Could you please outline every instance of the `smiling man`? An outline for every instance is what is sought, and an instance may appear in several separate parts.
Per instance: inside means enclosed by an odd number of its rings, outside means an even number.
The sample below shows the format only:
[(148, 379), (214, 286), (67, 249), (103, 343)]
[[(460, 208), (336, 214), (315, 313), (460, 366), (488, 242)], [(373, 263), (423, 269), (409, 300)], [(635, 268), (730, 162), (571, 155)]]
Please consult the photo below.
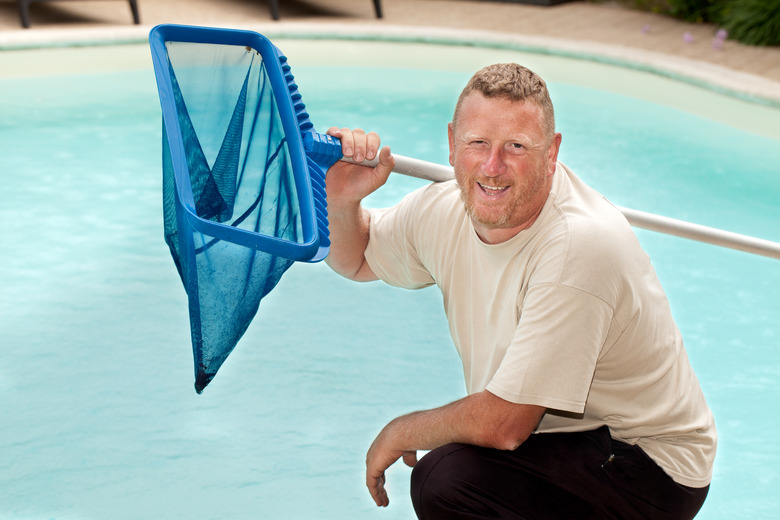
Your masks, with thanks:
[[(411, 289), (439, 286), (453, 339), (463, 364), (467, 396), (453, 403), (396, 418), (383, 428), (366, 454), (366, 484), (377, 506), (390, 503), (384, 485), (384, 471), (399, 459), (414, 467), (411, 486), (414, 508), (420, 519), (581, 519), (692, 519), (706, 499), (717, 441), (714, 421), (688, 359), (658, 277), (622, 214), (557, 160), (562, 134), (556, 133), (553, 108), (544, 80), (517, 64), (498, 64), (477, 71), (461, 94), (448, 129), (450, 156), (457, 180), (424, 186), (390, 209), (367, 210), (360, 201), (385, 183), (394, 163), (388, 147), (381, 149), (378, 135), (357, 130), (331, 128), (328, 132), (341, 138), (344, 155), (359, 161), (379, 156), (376, 168), (337, 163), (328, 171), (327, 184), (332, 245), (328, 263), (336, 272), (356, 281), (376, 280)], [(417, 462), (416, 450), (432, 451)]]

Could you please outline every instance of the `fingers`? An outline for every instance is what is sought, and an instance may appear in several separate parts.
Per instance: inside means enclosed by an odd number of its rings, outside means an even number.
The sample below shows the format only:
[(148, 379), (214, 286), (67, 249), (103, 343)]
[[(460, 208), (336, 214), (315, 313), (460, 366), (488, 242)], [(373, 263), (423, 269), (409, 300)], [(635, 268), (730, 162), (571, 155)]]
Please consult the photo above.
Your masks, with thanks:
[[(378, 135), (374, 132), (369, 132), (366, 136), (366, 143), (365, 160), (372, 160), (376, 157), (379, 150), (380, 144), (380, 139)], [(388, 148), (388, 154), (389, 152), (389, 147), (385, 147)]]
[(382, 454), (382, 450), (379, 449), (378, 442), (382, 433), (372, 444), (368, 451), (366, 458), (366, 485), (371, 496), (375, 503), (379, 507), (386, 507), (389, 503), (389, 499), (385, 487), (385, 471), (399, 457), (392, 455)]
[(380, 151), (378, 157), (378, 161), (381, 166), (391, 171), (395, 166), (395, 160), (393, 157), (389, 146), (384, 146)]
[(377, 189), (386, 182), (395, 166), (395, 160), (391, 154), (389, 146), (386, 146), (380, 151), (377, 162), (367, 163), (362, 164), (370, 164), (374, 165), (373, 169), (374, 173), (374, 182), (375, 186), (374, 189)]
[(409, 467), (414, 467), (418, 461), (416, 451), (409, 451), (404, 453), (403, 458), (403, 462)]
[(358, 163), (367, 160), (373, 160), (377, 156), (380, 145), (380, 137), (374, 132), (366, 132), (360, 128), (354, 129), (332, 127), (328, 129), (327, 134), (337, 137), (342, 141), (342, 154), (347, 157)]
[(388, 431), (389, 424), (379, 434), (370, 447), (366, 455), (366, 485), (372, 498), (377, 506), (382, 507), (389, 505), (389, 498), (385, 486), (385, 471), (402, 456), (404, 452), (390, 449), (387, 444), (391, 437)]
[(389, 504), (389, 499), (385, 487), (385, 476), (383, 471), (378, 475), (374, 475), (372, 476), (367, 474), (367, 480), (366, 484), (370, 494), (375, 503), (379, 507), (387, 507)]

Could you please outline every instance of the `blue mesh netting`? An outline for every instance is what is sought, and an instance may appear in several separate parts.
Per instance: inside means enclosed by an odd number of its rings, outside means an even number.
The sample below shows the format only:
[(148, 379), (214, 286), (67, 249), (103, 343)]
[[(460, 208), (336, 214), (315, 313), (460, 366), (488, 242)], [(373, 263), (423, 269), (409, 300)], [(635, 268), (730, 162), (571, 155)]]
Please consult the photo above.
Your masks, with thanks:
[[(171, 79), (193, 198), (192, 202), (200, 218), (294, 242), (302, 241), (300, 208), (287, 143), (264, 63), (260, 55), (247, 47), (185, 43), (167, 43)], [(185, 215), (176, 185), (170, 147), (163, 131), (163, 185), (165, 238), (188, 294), (192, 341), (195, 365), (195, 387), (198, 394), (209, 383), (246, 330), (257, 311), (260, 300), (273, 289), (293, 261), (243, 245), (205, 235), (192, 227)]]

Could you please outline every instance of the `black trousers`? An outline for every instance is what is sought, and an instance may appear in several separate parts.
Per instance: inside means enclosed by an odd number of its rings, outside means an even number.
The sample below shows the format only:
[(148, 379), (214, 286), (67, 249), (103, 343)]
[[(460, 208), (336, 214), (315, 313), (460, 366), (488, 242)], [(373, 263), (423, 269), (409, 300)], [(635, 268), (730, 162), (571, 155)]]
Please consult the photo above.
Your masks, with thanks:
[(688, 520), (694, 517), (704, 502), (709, 488), (690, 488), (676, 483), (640, 448), (612, 439), (606, 426), (589, 432), (534, 434), (515, 451), (504, 451), (461, 444), (448, 444), (430, 452), (418, 462), (412, 473), (411, 484), (412, 503), (420, 520), (510, 519), (537, 520), (546, 519), (565, 520), (602, 519), (627, 520), (639, 519)]

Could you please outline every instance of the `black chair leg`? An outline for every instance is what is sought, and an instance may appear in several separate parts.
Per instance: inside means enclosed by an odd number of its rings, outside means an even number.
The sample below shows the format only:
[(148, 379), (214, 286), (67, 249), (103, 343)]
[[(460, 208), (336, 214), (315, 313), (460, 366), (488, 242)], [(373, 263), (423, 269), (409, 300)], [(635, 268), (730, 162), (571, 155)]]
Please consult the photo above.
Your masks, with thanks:
[(373, 0), (374, 5), (377, 19), (378, 18), (382, 18), (383, 14), (382, 13), (381, 3), (381, 0)]
[[(30, 23), (29, 9), (30, 5), (34, 0), (17, 0), (22, 26), (24, 28), (29, 28), (31, 24)], [(135, 24), (140, 24), (140, 17), (137, 0), (129, 0), (130, 7), (132, 12), (133, 19)]]
[(21, 22), (23, 28), (30, 28), (29, 6), (30, 0), (17, 0), (18, 4)]
[(135, 24), (140, 24), (140, 17), (137, 2), (137, 0), (129, 0), (130, 7), (132, 12), (133, 19)]

